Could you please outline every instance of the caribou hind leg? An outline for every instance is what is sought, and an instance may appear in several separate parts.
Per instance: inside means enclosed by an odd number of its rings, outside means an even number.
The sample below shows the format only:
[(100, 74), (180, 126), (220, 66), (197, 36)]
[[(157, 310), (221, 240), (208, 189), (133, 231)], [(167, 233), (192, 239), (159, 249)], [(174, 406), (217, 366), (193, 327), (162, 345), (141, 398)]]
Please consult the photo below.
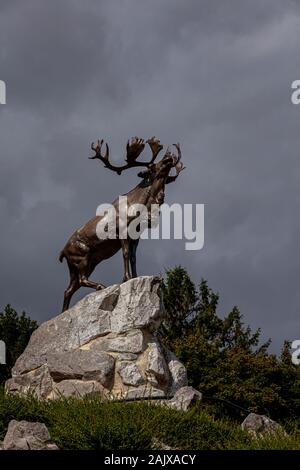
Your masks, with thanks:
[(90, 268), (90, 264), (88, 259), (84, 258), (79, 264), (78, 266), (79, 276), (79, 280), (80, 286), (92, 288), (96, 290), (100, 290), (106, 287), (103, 284), (92, 281), (91, 282), (88, 278), (92, 272), (94, 270)]
[(63, 312), (69, 308), (70, 302), (71, 299), (74, 293), (78, 290), (80, 286), (78, 273), (75, 267), (72, 266), (68, 263), (70, 274), (70, 282), (68, 288), (65, 290), (64, 295), (64, 299), (62, 311)]
[(85, 259), (75, 266), (68, 262), (68, 265), (70, 273), (70, 282), (67, 288), (64, 293), (64, 299), (62, 313), (69, 308), (70, 302), (73, 295), (80, 287), (87, 287), (92, 288), (98, 290), (105, 288), (104, 284), (94, 282), (89, 280), (88, 277), (92, 272), (88, 269), (88, 264), (86, 259)]
[(127, 239), (122, 239), (121, 242), (122, 252), (123, 256), (124, 268), (124, 274), (122, 282), (125, 282), (132, 278), (129, 267), (129, 240)]

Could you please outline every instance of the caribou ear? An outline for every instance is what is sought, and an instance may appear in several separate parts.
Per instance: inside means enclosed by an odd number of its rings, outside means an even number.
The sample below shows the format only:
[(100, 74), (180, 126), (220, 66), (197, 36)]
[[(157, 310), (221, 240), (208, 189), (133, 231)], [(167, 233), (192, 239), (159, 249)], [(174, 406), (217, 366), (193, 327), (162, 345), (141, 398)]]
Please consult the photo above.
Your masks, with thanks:
[(144, 179), (150, 174), (149, 170), (144, 170), (146, 171), (142, 171), (137, 174), (137, 176)]
[(150, 176), (150, 175), (154, 173), (155, 165), (156, 164), (150, 164), (148, 167), (148, 169), (143, 171), (139, 172), (137, 176), (141, 178), (145, 178)]

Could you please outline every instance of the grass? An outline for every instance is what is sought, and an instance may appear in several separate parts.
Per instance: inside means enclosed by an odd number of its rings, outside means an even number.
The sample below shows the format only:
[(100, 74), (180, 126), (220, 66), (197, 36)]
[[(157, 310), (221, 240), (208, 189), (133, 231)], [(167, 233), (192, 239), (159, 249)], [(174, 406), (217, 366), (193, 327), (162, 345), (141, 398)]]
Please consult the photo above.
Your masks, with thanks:
[(104, 402), (97, 398), (71, 399), (64, 399), (46, 402), (36, 400), (32, 397), (22, 398), (15, 395), (5, 395), (1, 390), (0, 395), (0, 441), (4, 438), (9, 421), (13, 419), (44, 422), (47, 426), (53, 440), (61, 449), (112, 450), (122, 450), (151, 449), (153, 438), (157, 439), (175, 449), (209, 450), (220, 449), (280, 449), (285, 450), (300, 449), (300, 437), (296, 430), (287, 437), (281, 436), (270, 436), (263, 439), (254, 439), (240, 429), (240, 423), (227, 420), (215, 419), (200, 404), (187, 412), (178, 411), (144, 402), (130, 402), (112, 403)]

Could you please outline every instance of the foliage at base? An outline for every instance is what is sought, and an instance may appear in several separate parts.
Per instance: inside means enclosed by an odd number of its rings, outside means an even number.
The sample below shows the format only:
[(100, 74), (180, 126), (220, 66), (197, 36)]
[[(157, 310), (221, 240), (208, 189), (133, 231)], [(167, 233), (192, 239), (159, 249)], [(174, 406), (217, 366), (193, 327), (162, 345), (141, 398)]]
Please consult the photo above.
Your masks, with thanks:
[(147, 402), (125, 402), (121, 403), (103, 402), (99, 398), (69, 399), (63, 399), (45, 402), (36, 400), (32, 397), (22, 398), (15, 395), (6, 395), (1, 391), (0, 396), (0, 441), (4, 438), (10, 420), (14, 419), (18, 420), (37, 421), (45, 423), (54, 442), (62, 449), (97, 450), (122, 450), (151, 449), (155, 439), (175, 449), (191, 450), (236, 449), (300, 449), (300, 436), (295, 432), (288, 437), (278, 435), (259, 439), (251, 438), (247, 433), (242, 431), (238, 422), (234, 422), (226, 419), (215, 419), (199, 404), (187, 412), (174, 410)]

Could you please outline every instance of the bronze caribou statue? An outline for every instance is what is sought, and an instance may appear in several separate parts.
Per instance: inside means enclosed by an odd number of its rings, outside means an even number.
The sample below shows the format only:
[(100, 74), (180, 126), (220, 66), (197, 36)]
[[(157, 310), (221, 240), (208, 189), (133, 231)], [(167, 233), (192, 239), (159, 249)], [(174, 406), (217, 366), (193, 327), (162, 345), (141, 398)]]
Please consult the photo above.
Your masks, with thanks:
[[(97, 236), (97, 225), (103, 216), (97, 215), (73, 233), (60, 254), (59, 260), (66, 258), (70, 274), (70, 282), (64, 294), (63, 311), (68, 309), (72, 295), (82, 286), (98, 289), (103, 289), (105, 285), (88, 280), (91, 274), (100, 262), (111, 257), (122, 248), (124, 264), (124, 273), (123, 282), (137, 276), (136, 267), (136, 251), (139, 240), (127, 238), (101, 239)], [(181, 152), (179, 144), (175, 144), (177, 151), (176, 155), (167, 150), (164, 156), (159, 162), (155, 163), (156, 158), (163, 148), (159, 140), (154, 137), (146, 141), (152, 151), (152, 157), (149, 162), (138, 161), (137, 159), (145, 147), (145, 140), (136, 137), (127, 142), (126, 153), (126, 163), (122, 166), (114, 166), (109, 159), (109, 148), (107, 142), (104, 156), (101, 152), (103, 144), (103, 140), (97, 142), (96, 146), (92, 143), (91, 147), (95, 154), (91, 159), (97, 159), (104, 163), (104, 166), (120, 175), (125, 170), (135, 167), (142, 167), (146, 169), (138, 174), (143, 180), (134, 188), (126, 194), (128, 207), (134, 204), (143, 204), (150, 215), (152, 203), (160, 206), (164, 201), (165, 185), (174, 182), (183, 168), (181, 161)], [(112, 204), (118, 212), (118, 198)], [(174, 167), (176, 171), (175, 175), (170, 174)], [(151, 220), (148, 225), (151, 227)], [(130, 262), (131, 274), (129, 267)]]

